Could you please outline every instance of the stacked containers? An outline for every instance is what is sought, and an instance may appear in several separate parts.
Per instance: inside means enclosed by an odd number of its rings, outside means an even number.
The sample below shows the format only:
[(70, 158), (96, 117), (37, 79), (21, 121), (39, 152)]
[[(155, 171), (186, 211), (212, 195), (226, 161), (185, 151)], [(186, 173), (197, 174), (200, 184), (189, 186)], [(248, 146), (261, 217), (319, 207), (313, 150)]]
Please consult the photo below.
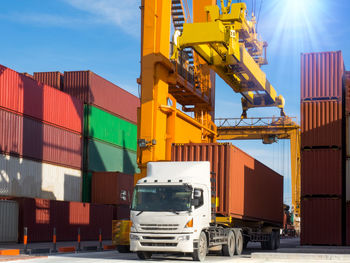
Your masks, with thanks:
[(91, 202), (91, 178), (93, 172), (117, 171), (128, 174), (133, 174), (138, 171), (137, 166), (136, 154), (137, 144), (137, 107), (139, 107), (139, 99), (115, 85), (90, 71), (75, 71), (64, 73), (64, 82), (63, 91), (79, 99), (85, 103), (84, 110), (84, 146), (83, 169), (84, 173), (83, 184), (83, 201)]
[(81, 192), (82, 140), (83, 104), (78, 100), (49, 86), (38, 82), (31, 78), (0, 65), (0, 169), (5, 180), (0, 181), (0, 196), (22, 196), (73, 201), (81, 201)]
[(346, 135), (346, 167), (345, 186), (346, 196), (345, 194), (346, 204), (346, 225), (346, 245), (350, 247), (350, 71), (347, 71), (345, 75), (345, 105), (346, 125), (345, 129)]
[(63, 88), (63, 74), (57, 71), (53, 72), (34, 72), (33, 77), (36, 81), (40, 82), (47, 85), (59, 90), (62, 90)]
[(336, 52), (309, 53), (301, 55), (301, 145), (302, 149), (301, 156), (301, 245), (342, 245), (344, 238), (342, 232), (343, 219), (342, 215), (343, 189), (343, 165), (342, 161), (343, 151), (342, 147), (343, 143), (343, 83), (344, 65), (342, 55), (340, 51)]

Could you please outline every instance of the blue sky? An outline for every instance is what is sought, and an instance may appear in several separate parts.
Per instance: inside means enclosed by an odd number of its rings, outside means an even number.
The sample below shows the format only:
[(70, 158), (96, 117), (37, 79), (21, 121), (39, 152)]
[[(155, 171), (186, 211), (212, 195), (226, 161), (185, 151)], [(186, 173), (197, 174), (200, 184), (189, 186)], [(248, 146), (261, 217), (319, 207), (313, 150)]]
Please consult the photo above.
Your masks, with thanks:
[[(36, 0), (1, 0), (0, 5), (1, 39), (0, 44), (0, 63), (20, 72), (48, 71), (91, 70), (113, 82), (137, 96), (136, 79), (139, 75), (140, 63), (140, 0), (52, 0), (48, 1)], [(286, 98), (286, 113), (299, 119), (300, 85), (300, 52), (310, 52), (342, 50), (346, 67), (350, 69), (350, 2), (345, 0), (247, 0), (248, 9), (252, 11), (252, 2), (256, 2), (255, 7), (258, 14), (262, 2), (259, 19), (258, 30), (264, 40), (269, 43), (268, 52), (269, 65), (262, 67), (276, 90)], [(277, 171), (285, 175), (285, 201), (290, 203), (290, 188), (289, 141), (284, 141), (271, 145), (264, 145), (259, 141), (245, 141), (233, 143)], [(241, 113), (240, 96), (236, 94), (217, 77), (216, 117), (239, 117)], [(250, 117), (279, 115), (279, 111), (272, 109), (255, 109), (247, 112)]]

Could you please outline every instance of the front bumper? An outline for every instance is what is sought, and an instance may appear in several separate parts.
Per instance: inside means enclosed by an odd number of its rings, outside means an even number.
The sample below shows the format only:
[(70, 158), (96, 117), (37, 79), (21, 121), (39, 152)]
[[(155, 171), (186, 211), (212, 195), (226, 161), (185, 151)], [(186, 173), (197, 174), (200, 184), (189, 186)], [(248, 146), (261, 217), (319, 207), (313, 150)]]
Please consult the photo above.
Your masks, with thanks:
[(130, 250), (135, 252), (138, 251), (149, 251), (166, 252), (170, 252), (193, 253), (193, 234), (191, 233), (172, 234), (136, 233), (134, 232), (129, 234), (131, 235), (130, 242)]

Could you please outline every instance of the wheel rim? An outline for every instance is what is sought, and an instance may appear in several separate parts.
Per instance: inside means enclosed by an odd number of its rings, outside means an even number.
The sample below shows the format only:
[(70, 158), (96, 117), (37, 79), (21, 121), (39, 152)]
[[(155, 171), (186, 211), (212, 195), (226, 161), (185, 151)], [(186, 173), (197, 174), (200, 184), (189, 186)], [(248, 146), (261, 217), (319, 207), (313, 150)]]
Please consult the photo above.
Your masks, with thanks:
[(206, 254), (206, 250), (207, 246), (205, 236), (203, 235), (201, 235), (201, 237), (199, 245), (199, 253), (200, 259), (201, 259), (205, 258)]
[(228, 246), (229, 246), (229, 250), (232, 252), (233, 251), (234, 253), (235, 243), (235, 239), (234, 235), (231, 235), (229, 239)]
[(238, 234), (237, 243), (237, 254), (240, 254), (243, 248), (243, 239), (242, 234)]

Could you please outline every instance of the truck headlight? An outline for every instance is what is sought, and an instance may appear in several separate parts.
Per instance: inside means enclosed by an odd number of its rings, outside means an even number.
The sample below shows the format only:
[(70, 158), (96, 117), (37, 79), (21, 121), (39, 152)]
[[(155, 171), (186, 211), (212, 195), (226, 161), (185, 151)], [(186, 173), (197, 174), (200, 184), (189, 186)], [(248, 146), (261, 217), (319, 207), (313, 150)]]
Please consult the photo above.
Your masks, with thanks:
[(178, 236), (178, 241), (186, 241), (190, 240), (190, 236), (188, 235), (184, 235), (182, 236)]
[(130, 234), (130, 240), (140, 240), (140, 237), (138, 235)]

